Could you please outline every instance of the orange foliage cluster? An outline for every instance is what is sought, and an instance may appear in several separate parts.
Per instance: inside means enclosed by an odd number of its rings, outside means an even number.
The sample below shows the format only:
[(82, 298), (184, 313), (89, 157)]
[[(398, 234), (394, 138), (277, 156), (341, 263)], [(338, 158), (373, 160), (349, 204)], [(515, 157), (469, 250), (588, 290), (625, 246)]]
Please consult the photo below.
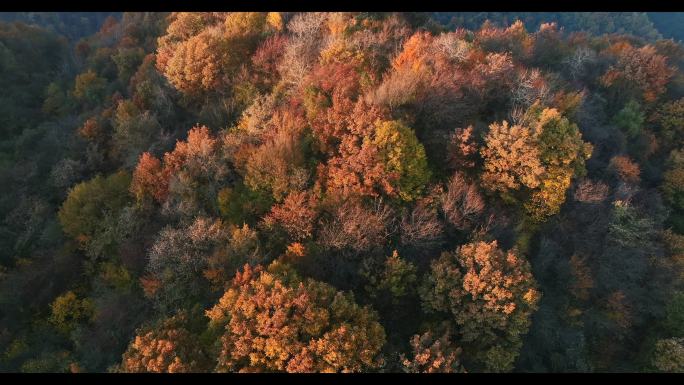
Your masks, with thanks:
[(541, 182), (541, 177), (545, 170), (539, 159), (539, 155), (535, 133), (528, 128), (518, 125), (510, 126), (506, 120), (501, 123), (494, 123), (490, 125), (490, 130), (485, 139), (486, 145), (481, 151), (485, 161), (482, 177), (483, 186), (494, 191), (505, 191), (509, 189), (517, 189), (523, 186), (530, 188), (536, 188)]
[(620, 42), (610, 47), (609, 51), (617, 56), (617, 63), (609, 68), (602, 79), (605, 84), (609, 86), (621, 79), (634, 83), (643, 93), (643, 98), (648, 102), (655, 101), (659, 96), (665, 92), (667, 84), (674, 73), (674, 69), (668, 66), (666, 57), (658, 54), (655, 47), (651, 45), (647, 45), (637, 49), (628, 43)]
[(207, 359), (198, 342), (197, 337), (191, 334), (184, 326), (186, 318), (183, 314), (164, 320), (159, 327), (143, 329), (135, 337), (124, 354), (120, 370), (124, 372), (142, 373), (146, 372), (161, 373), (185, 373), (205, 371), (209, 369)]
[(177, 141), (175, 149), (171, 152), (167, 152), (164, 156), (163, 167), (159, 159), (146, 152), (141, 155), (133, 175), (130, 189), (132, 194), (140, 201), (150, 197), (162, 204), (167, 198), (169, 191), (169, 181), (174, 176), (185, 166), (202, 168), (207, 166), (202, 160), (213, 156), (218, 147), (218, 143), (205, 126), (193, 127), (188, 133), (187, 141)]
[(450, 136), (447, 151), (448, 151), (447, 162), (449, 166), (454, 169), (463, 170), (472, 168), (476, 165), (474, 159), (477, 154), (478, 150), (477, 144), (474, 137), (472, 125), (464, 129), (460, 128), (456, 129)]
[(270, 213), (265, 219), (266, 223), (277, 223), (284, 228), (293, 240), (300, 241), (313, 236), (314, 222), (317, 214), (316, 209), (316, 201), (314, 196), (307, 192), (292, 193), (287, 196), (282, 204), (273, 206)]
[(459, 357), (461, 353), (461, 349), (452, 345), (447, 334), (446, 334), (436, 340), (429, 331), (420, 335), (414, 335), (410, 340), (413, 351), (413, 357), (411, 360), (404, 358), (402, 362), (404, 366), (405, 371), (411, 373), (461, 373), (465, 371), (460, 364)]
[(264, 371), (310, 372), (354, 372), (378, 367), (381, 363), (378, 354), (385, 340), (385, 334), (372, 310), (355, 305), (350, 295), (339, 292), (325, 284), (310, 280), (302, 281), (287, 266), (272, 264), (266, 271), (259, 267), (253, 269), (246, 265), (243, 272), (238, 272), (231, 287), (225, 293), (217, 305), (206, 312), (212, 323), (223, 330), (220, 343), (217, 371), (259, 372)]
[(426, 304), (434, 310), (450, 312), (461, 329), (464, 340), (471, 341), (480, 338), (490, 338), (493, 330), (511, 331), (511, 322), (525, 324), (529, 323), (528, 315), (535, 309), (540, 296), (535, 286), (528, 262), (511, 251), (505, 253), (499, 249), (496, 241), (470, 243), (462, 246), (454, 253), (445, 252), (438, 260), (433, 261), (431, 284), (423, 295)]
[(640, 169), (637, 163), (633, 162), (628, 156), (619, 155), (611, 158), (609, 166), (611, 170), (613, 170), (620, 180), (627, 183), (638, 184), (640, 181)]

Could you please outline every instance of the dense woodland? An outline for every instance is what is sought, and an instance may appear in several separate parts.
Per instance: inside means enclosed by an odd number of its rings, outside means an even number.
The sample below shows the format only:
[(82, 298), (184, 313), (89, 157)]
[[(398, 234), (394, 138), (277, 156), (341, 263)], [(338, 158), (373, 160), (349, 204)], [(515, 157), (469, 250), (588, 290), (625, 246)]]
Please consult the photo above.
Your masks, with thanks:
[(0, 372), (684, 372), (684, 46), (669, 38), (683, 30), (658, 30), (647, 14), (462, 14), (217, 12), (213, 13), (128, 13), (108, 15), (3, 15), (0, 30)]

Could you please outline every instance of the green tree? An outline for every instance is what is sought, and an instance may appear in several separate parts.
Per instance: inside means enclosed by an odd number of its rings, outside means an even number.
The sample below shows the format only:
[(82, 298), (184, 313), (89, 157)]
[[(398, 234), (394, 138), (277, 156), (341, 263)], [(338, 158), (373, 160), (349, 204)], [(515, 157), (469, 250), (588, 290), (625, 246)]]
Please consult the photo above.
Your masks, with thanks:
[(403, 297), (407, 296), (412, 290), (415, 290), (415, 286), (417, 279), (417, 269), (412, 263), (401, 258), (396, 250), (391, 255), (385, 259), (383, 269), (379, 272), (367, 272), (369, 283), (368, 289), (372, 296), (375, 297), (384, 292), (389, 293), (392, 302), (395, 302)]
[(424, 147), (417, 138), (413, 130), (399, 121), (386, 121), (376, 125), (373, 143), (379, 148), (379, 153), (388, 172), (395, 173), (399, 176), (397, 184), (399, 197), (405, 201), (411, 201), (420, 196), (429, 180), (431, 175), (428, 166)]
[(634, 139), (641, 133), (645, 118), (640, 106), (638, 102), (634, 100), (630, 100), (613, 118), (613, 123), (624, 132), (625, 132), (629, 139)]
[(89, 105), (93, 106), (99, 103), (104, 98), (107, 84), (106, 78), (99, 77), (94, 71), (90, 70), (78, 75), (75, 80), (74, 91), (74, 95), (77, 99), (85, 102)]
[(130, 199), (128, 192), (131, 176), (123, 170), (106, 177), (98, 176), (88, 181), (80, 183), (73, 187), (59, 210), (58, 217), (64, 233), (84, 244), (91, 240), (102, 228), (109, 218), (116, 217), (123, 208), (129, 203)]

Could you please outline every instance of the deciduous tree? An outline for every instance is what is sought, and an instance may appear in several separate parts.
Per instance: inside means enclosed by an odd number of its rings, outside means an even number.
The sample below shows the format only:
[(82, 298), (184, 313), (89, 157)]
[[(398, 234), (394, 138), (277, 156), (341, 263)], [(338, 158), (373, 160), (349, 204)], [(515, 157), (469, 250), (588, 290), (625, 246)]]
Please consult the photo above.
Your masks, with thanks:
[(530, 326), (530, 316), (535, 311), (540, 296), (528, 262), (513, 251), (503, 252), (495, 240), (489, 243), (480, 241), (461, 246), (454, 252), (445, 252), (436, 260), (432, 262), (430, 272), (421, 291), (421, 296), (425, 310), (450, 315), (453, 319), (467, 352), (471, 349), (469, 360), (473, 360), (476, 365), (468, 366), (475, 370), (511, 370), (515, 359), (522, 343), (521, 339)]
[(376, 369), (381, 365), (380, 352), (386, 336), (373, 310), (356, 304), (351, 294), (339, 292), (327, 284), (308, 279), (303, 280), (292, 270), (285, 265), (273, 263), (267, 269), (246, 267), (236, 275), (231, 286), (215, 306), (206, 312), (213, 326), (221, 332), (217, 371), (264, 372), (356, 372)]

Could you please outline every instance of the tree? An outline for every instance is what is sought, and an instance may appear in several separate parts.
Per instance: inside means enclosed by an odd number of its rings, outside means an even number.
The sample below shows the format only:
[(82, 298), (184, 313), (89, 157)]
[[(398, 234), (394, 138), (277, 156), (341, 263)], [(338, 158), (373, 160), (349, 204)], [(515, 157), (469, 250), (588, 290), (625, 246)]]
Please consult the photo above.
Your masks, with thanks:
[(111, 58), (116, 63), (118, 71), (118, 77), (122, 82), (127, 83), (130, 78), (134, 73), (145, 57), (145, 51), (140, 47), (136, 47), (132, 48), (119, 48), (118, 53)]
[(425, 311), (449, 315), (458, 330), (465, 352), (469, 354), (467, 361), (474, 361), (466, 366), (474, 370), (501, 371), (511, 370), (515, 359), (522, 344), (522, 337), (529, 328), (531, 315), (536, 309), (540, 297), (528, 261), (511, 251), (505, 253), (499, 249), (496, 240), (489, 243), (481, 241), (462, 245), (454, 252), (445, 252), (436, 260), (431, 263), (431, 269), (421, 289), (421, 297)]
[(665, 197), (672, 206), (679, 210), (684, 210), (684, 185), (683, 181), (684, 173), (684, 150), (673, 150), (667, 162), (667, 168), (663, 176), (664, 182), (663, 180), (662, 188)]
[(368, 277), (369, 283), (367, 289), (370, 293), (372, 297), (377, 297), (384, 292), (390, 293), (391, 302), (396, 303), (408, 295), (414, 289), (417, 278), (416, 274), (417, 270), (413, 264), (401, 258), (395, 249), (390, 257), (385, 258), (383, 269), (379, 274), (375, 272), (369, 272)]
[(401, 245), (410, 246), (419, 249), (427, 249), (440, 244), (443, 234), (443, 224), (439, 219), (436, 205), (433, 199), (428, 197), (418, 201), (410, 212), (403, 213), (399, 227)]
[(617, 55), (617, 63), (609, 68), (602, 78), (604, 84), (611, 86), (617, 82), (622, 81), (626, 81), (628, 85), (636, 87), (642, 93), (641, 95), (646, 102), (652, 102), (665, 92), (668, 83), (674, 72), (673, 68), (668, 66), (666, 57), (658, 54), (654, 46), (647, 45), (637, 49), (628, 43), (617, 43), (609, 48)]
[(159, 159), (147, 152), (143, 152), (133, 173), (130, 189), (130, 191), (139, 203), (152, 199), (162, 204), (166, 199), (168, 192), (168, 180), (163, 176), (161, 163)]
[(273, 204), (273, 200), (271, 196), (259, 191), (252, 190), (241, 183), (239, 183), (233, 187), (225, 187), (218, 191), (217, 200), (219, 211), (222, 217), (228, 222), (238, 226), (245, 223), (255, 225), (262, 216), (267, 213)]
[(216, 371), (265, 372), (354, 372), (377, 369), (381, 363), (379, 354), (385, 339), (385, 333), (372, 309), (355, 304), (352, 294), (339, 292), (329, 285), (309, 279), (302, 280), (289, 266), (273, 262), (266, 270), (259, 266), (252, 268), (246, 265), (242, 271), (237, 273), (231, 285), (215, 306), (207, 311), (211, 326), (221, 333)]
[(477, 33), (478, 42), (487, 51), (503, 52), (505, 51), (512, 52), (515, 57), (520, 58), (524, 58), (530, 55), (532, 47), (532, 37), (526, 30), (524, 23), (519, 19), (506, 28), (497, 28), (491, 23), (485, 23)]
[(244, 181), (245, 185), (256, 191), (263, 191), (273, 196), (274, 201), (280, 202), (288, 193), (301, 191), (306, 187), (310, 173), (307, 166), (308, 144), (303, 132), (305, 123), (302, 117), (295, 113), (283, 112), (274, 116), (271, 121), (272, 125), (271, 135), (266, 139), (265, 143), (255, 149), (249, 157), (245, 166), (245, 172)]
[(74, 330), (76, 326), (80, 323), (88, 322), (93, 316), (94, 308), (91, 300), (86, 298), (80, 300), (73, 291), (68, 291), (55, 299), (50, 306), (51, 312), (50, 321), (59, 330), (64, 333), (68, 333)]
[(67, 99), (64, 91), (60, 85), (55, 82), (51, 82), (48, 86), (46, 90), (46, 95), (45, 99), (43, 103), (42, 110), (44, 113), (59, 116), (65, 113), (68, 109)]
[(561, 206), (565, 201), (567, 191), (574, 176), (582, 176), (586, 174), (585, 162), (591, 155), (593, 147), (588, 143), (583, 142), (581, 134), (576, 124), (572, 123), (555, 109), (543, 108), (537, 103), (530, 108), (525, 115), (524, 121), (533, 121), (532, 125), (538, 134), (539, 158), (546, 170), (542, 178), (540, 188), (533, 192), (530, 201), (526, 203), (525, 207), (532, 218), (539, 222), (559, 212)]
[(263, 247), (256, 230), (252, 229), (249, 225), (243, 223), (243, 227), (229, 226), (228, 231), (230, 235), (229, 243), (220, 247), (214, 252), (206, 256), (207, 262), (207, 266), (203, 271), (203, 275), (212, 285), (212, 290), (220, 291), (225, 289), (234, 273), (239, 267), (246, 263), (253, 265), (260, 263), (269, 258), (264, 256)]
[(189, 130), (186, 141), (177, 141), (175, 149), (164, 154), (162, 174), (163, 179), (168, 181), (169, 191), (165, 206), (167, 212), (183, 216), (194, 217), (199, 211), (209, 215), (218, 212), (217, 201), (218, 192), (229, 182), (232, 170), (228, 161), (221, 154), (222, 141), (216, 138), (206, 126), (197, 126)]
[(460, 230), (467, 230), (476, 224), (483, 213), (485, 208), (485, 203), (483, 198), (480, 194), (476, 185), (472, 183), (468, 183), (462, 173), (456, 172), (449, 180), (446, 191), (441, 195), (441, 208), (444, 215), (448, 222)]
[(541, 177), (545, 170), (539, 158), (539, 150), (536, 142), (535, 133), (528, 128), (518, 125), (510, 126), (506, 120), (501, 123), (494, 123), (490, 125), (490, 129), (485, 138), (485, 147), (480, 150), (484, 160), (484, 171), (482, 175), (482, 183), (484, 187), (492, 191), (506, 192), (511, 189), (517, 189), (523, 186), (530, 188), (536, 188), (541, 182)]
[(148, 111), (142, 111), (130, 100), (124, 100), (118, 103), (115, 116), (113, 121), (114, 125), (113, 140), (114, 150), (126, 166), (131, 166), (138, 160), (138, 156), (144, 151), (149, 150), (156, 135), (161, 132), (161, 127), (155, 116)]
[(397, 188), (398, 194), (402, 200), (411, 201), (417, 198), (422, 192), (430, 177), (424, 148), (410, 128), (397, 121), (387, 121), (376, 125), (374, 143), (378, 147), (380, 157), (384, 163), (386, 172), (398, 174)]
[(223, 82), (222, 70), (229, 58), (228, 53), (223, 47), (224, 43), (220, 35), (212, 31), (206, 31), (191, 37), (186, 41), (171, 48), (160, 45), (159, 55), (163, 57), (167, 52), (171, 52), (167, 62), (158, 61), (158, 67), (171, 83), (175, 87), (182, 92), (192, 96), (200, 96), (207, 91), (216, 91), (225, 86)]
[(528, 109), (522, 118), (522, 124), (510, 127), (505, 120), (501, 125), (495, 123), (490, 126), (490, 130), (485, 139), (485, 147), (481, 150), (484, 160), (484, 171), (481, 177), (483, 186), (490, 190), (506, 194), (510, 189), (517, 190), (525, 186), (527, 192), (531, 193), (529, 199), (524, 205), (527, 212), (534, 221), (541, 222), (550, 216), (559, 212), (573, 176), (582, 176), (586, 173), (585, 160), (591, 156), (592, 146), (588, 143), (583, 142), (578, 127), (553, 108), (544, 108), (537, 102)]
[(447, 163), (449, 167), (459, 171), (463, 171), (474, 167), (476, 163), (474, 159), (478, 151), (477, 145), (473, 137), (473, 126), (469, 126), (464, 129), (459, 128), (450, 134), (447, 153)]
[(83, 243), (88, 243), (107, 223), (106, 218), (115, 218), (129, 201), (128, 191), (131, 178), (126, 172), (120, 171), (107, 177), (98, 176), (88, 181), (77, 184), (70, 190), (67, 198), (62, 205), (58, 214), (60, 223), (64, 232), (71, 237)]
[(663, 104), (658, 109), (649, 120), (657, 123), (659, 127), (658, 133), (661, 138), (661, 145), (669, 149), (678, 147), (684, 145), (684, 98)]
[(198, 12), (194, 13), (179, 12), (170, 15), (170, 22), (165, 35), (158, 39), (157, 68), (178, 90), (195, 100), (200, 101), (203, 96), (228, 93), (241, 65), (241, 59), (250, 57), (256, 48), (266, 26), (267, 13), (247, 12), (215, 13)]
[(680, 338), (672, 338), (668, 339), (659, 340), (656, 344), (653, 361), (653, 365), (659, 370), (665, 372), (671, 372), (680, 373), (684, 372), (684, 339)]
[(613, 123), (626, 133), (629, 139), (635, 139), (641, 132), (645, 118), (640, 108), (639, 103), (634, 100), (631, 100), (613, 117)]
[(277, 34), (266, 39), (259, 47), (252, 56), (251, 60), (258, 77), (257, 84), (263, 84), (264, 88), (274, 85), (279, 80), (278, 65), (284, 53), (284, 50), (287, 45), (288, 39), (284, 34)]
[(305, 192), (300, 193), (292, 193), (287, 196), (282, 204), (273, 206), (270, 213), (265, 219), (267, 224), (278, 224), (284, 228), (292, 240), (299, 241), (312, 237), (314, 228), (314, 222), (317, 215), (315, 198), (311, 193)]
[(599, 203), (604, 201), (607, 199), (609, 192), (609, 186), (602, 182), (588, 179), (583, 179), (578, 184), (575, 190), (574, 199), (580, 202), (593, 203)]
[(619, 180), (626, 183), (637, 184), (640, 182), (640, 175), (641, 171), (638, 164), (634, 162), (627, 156), (619, 155), (621, 156), (615, 156), (610, 159), (608, 170), (615, 174)]
[(209, 259), (221, 257), (216, 254), (222, 253), (223, 249), (230, 238), (228, 231), (220, 220), (213, 220), (209, 218), (198, 217), (189, 226), (182, 228), (174, 228), (168, 227), (161, 231), (151, 248), (149, 252), (149, 260), (147, 268), (148, 277), (158, 282), (158, 290), (151, 293), (157, 305), (163, 310), (172, 310), (189, 306), (206, 294), (209, 289), (209, 285), (203, 273), (209, 266)]
[(318, 241), (327, 248), (341, 250), (349, 250), (357, 254), (385, 244), (394, 231), (394, 211), (380, 200), (376, 200), (370, 207), (359, 200), (349, 199), (335, 208), (331, 219), (323, 222), (318, 237)]
[(684, 336), (684, 292), (677, 291), (670, 298), (665, 310), (665, 316), (663, 322), (663, 326), (668, 334), (676, 337), (680, 337)]
[[(374, 132), (385, 114), (382, 110), (361, 100), (354, 103), (347, 93), (354, 93), (353, 89), (345, 89), (346, 83), (339, 87), (335, 87), (332, 92), (332, 105), (324, 104), (320, 113), (315, 113), (311, 123), (313, 136), (319, 149), (328, 156), (327, 162), (318, 165), (317, 174), (318, 184), (325, 187), (328, 194), (341, 197), (348, 197), (354, 195), (371, 196), (375, 197), (382, 193), (393, 197), (397, 196), (397, 182), (401, 174), (386, 170), (386, 165), (381, 156), (379, 147), (374, 142)], [(317, 96), (323, 99), (327, 103), (325, 94)]]
[(139, 329), (123, 355), (121, 364), (117, 371), (132, 373), (181, 373), (204, 372), (211, 369), (211, 361), (199, 341), (198, 335), (192, 329), (191, 321), (186, 313), (182, 313), (160, 321), (153, 325)]
[(465, 372), (459, 360), (462, 349), (453, 345), (449, 339), (448, 332), (439, 338), (434, 338), (431, 332), (428, 331), (420, 335), (415, 335), (410, 339), (413, 355), (412, 359), (407, 359), (402, 354), (402, 363), (406, 372), (411, 373), (461, 373)]
[(567, 169), (559, 168), (549, 169), (544, 178), (539, 189), (535, 190), (532, 194), (530, 201), (526, 202), (524, 207), (532, 219), (538, 222), (542, 222), (548, 217), (558, 213), (566, 198), (566, 193), (571, 183), (572, 171)]
[(77, 76), (75, 80), (74, 91), (74, 96), (78, 99), (84, 101), (90, 105), (94, 105), (101, 101), (105, 95), (106, 79), (99, 77), (94, 71), (90, 70)]
[(655, 207), (652, 213), (623, 201), (617, 201), (613, 203), (602, 253), (597, 257), (594, 295), (599, 297), (597, 306), (589, 310), (591, 325), (586, 332), (595, 367), (600, 370), (614, 366), (616, 361), (622, 361), (631, 356), (634, 350), (632, 342), (635, 337), (645, 325), (662, 316), (666, 300), (670, 295), (663, 285), (667, 281), (658, 275), (657, 262), (664, 259), (661, 238), (662, 234), (663, 208)]
[(3, 22), (0, 26), (0, 69), (3, 75), (0, 85), (0, 124), (2, 137), (7, 138), (20, 133), (25, 129), (37, 125), (43, 120), (44, 116), (41, 112), (46, 89), (59, 92), (49, 93), (53, 96), (52, 101), (59, 102), (62, 98), (61, 93), (49, 84), (59, 78), (62, 66), (66, 65), (68, 56), (68, 45), (65, 39), (38, 26), (21, 23), (11, 23)]
[(561, 168), (566, 169), (577, 176), (582, 176), (586, 173), (585, 162), (591, 155), (593, 147), (582, 140), (582, 136), (577, 125), (571, 122), (556, 109), (552, 108), (542, 108), (538, 105), (534, 105), (527, 113), (526, 119), (535, 119), (535, 129), (539, 134), (539, 141), (540, 159), (546, 168)]

